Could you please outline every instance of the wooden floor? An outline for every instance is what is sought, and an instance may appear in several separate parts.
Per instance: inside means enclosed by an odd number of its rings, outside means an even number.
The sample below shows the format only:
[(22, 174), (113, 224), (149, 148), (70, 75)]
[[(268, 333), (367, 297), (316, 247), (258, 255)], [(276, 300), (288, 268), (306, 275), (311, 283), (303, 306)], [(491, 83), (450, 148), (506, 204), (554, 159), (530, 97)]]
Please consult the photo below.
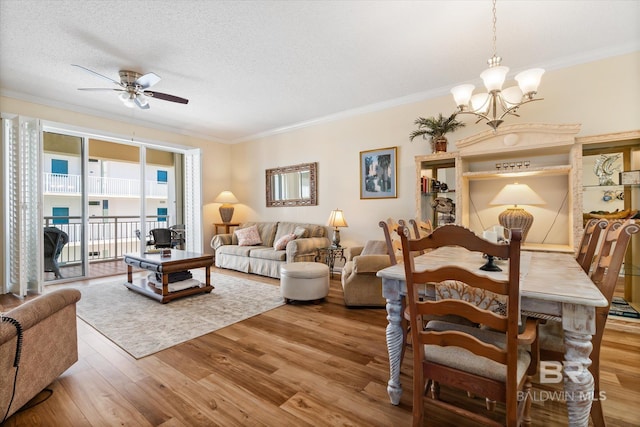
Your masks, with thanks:
[[(53, 395), (43, 403), (13, 416), (6, 422), (6, 426), (293, 426), (409, 426), (411, 422), (411, 351), (406, 354), (401, 378), (405, 391), (399, 406), (390, 405), (387, 394), (388, 366), (385, 338), (386, 314), (385, 309), (346, 309), (338, 276), (331, 282), (331, 293), (324, 303), (286, 305), (150, 356), (136, 360), (82, 321), (78, 320), (80, 360), (52, 384)], [(609, 426), (640, 426), (640, 322), (609, 320), (604, 337), (602, 355), (602, 389), (607, 394), (604, 408)], [(567, 425), (565, 404), (549, 400), (540, 388), (536, 388), (539, 400), (533, 404), (534, 426), (563, 426)], [(471, 427), (473, 423), (435, 409), (428, 404), (425, 425)], [(481, 408), (485, 403), (482, 399), (468, 399), (464, 393), (454, 392), (449, 394), (456, 399), (466, 399), (469, 406)], [(278, 285), (277, 280), (214, 269), (215, 271)], [(76, 288), (90, 281), (72, 283)], [(50, 290), (70, 284), (47, 286)]]

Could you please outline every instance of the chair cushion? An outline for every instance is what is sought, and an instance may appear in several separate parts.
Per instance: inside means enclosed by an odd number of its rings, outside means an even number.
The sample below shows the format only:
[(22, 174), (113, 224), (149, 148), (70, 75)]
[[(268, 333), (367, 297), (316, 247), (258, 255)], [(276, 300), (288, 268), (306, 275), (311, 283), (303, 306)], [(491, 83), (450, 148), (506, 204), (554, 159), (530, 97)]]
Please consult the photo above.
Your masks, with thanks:
[(539, 343), (540, 349), (564, 353), (564, 343), (562, 323), (559, 321), (549, 320), (545, 323), (539, 325), (538, 331)]
[(238, 239), (238, 246), (247, 246), (260, 245), (262, 244), (262, 240), (258, 231), (257, 227), (254, 225), (249, 227), (241, 229), (236, 230), (235, 233)]
[[(452, 346), (445, 347), (434, 345), (425, 345), (425, 359), (430, 362), (500, 381), (506, 381), (506, 366), (484, 357), (478, 356), (463, 348)], [(500, 348), (505, 348), (505, 335), (494, 331), (460, 324), (434, 320), (427, 324), (427, 330), (440, 331), (452, 330), (468, 333), (486, 343), (492, 344)], [(529, 352), (522, 348), (518, 351), (518, 360), (517, 375), (519, 384), (527, 371), (532, 359)]]
[(386, 241), (370, 240), (365, 243), (365, 245), (360, 255), (386, 255), (388, 251), (387, 250)]

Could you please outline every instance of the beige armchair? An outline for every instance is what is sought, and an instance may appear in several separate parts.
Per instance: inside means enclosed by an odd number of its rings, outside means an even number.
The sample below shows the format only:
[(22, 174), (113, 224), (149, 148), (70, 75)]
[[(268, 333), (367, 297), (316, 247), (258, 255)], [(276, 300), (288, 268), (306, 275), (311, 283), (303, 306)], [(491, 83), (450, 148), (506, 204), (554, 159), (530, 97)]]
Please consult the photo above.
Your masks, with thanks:
[[(21, 326), (23, 334), (17, 377), (15, 363), (17, 339), (17, 328), (5, 318), (0, 324), (0, 423), (5, 414), (9, 417), (50, 384), (66, 370), (78, 360), (76, 316), (76, 303), (80, 298), (80, 292), (75, 289), (61, 289), (32, 299), (5, 313), (4, 316), (17, 320)], [(15, 393), (12, 398), (15, 379)]]
[(386, 243), (383, 241), (368, 241), (364, 247), (353, 247), (345, 249), (345, 254), (346, 262), (343, 268), (341, 277), (344, 296), (346, 306), (351, 307), (365, 306), (370, 307), (385, 307), (386, 301), (382, 294), (382, 280), (375, 274), (380, 270), (385, 268), (391, 265), (390, 258), (386, 250)]

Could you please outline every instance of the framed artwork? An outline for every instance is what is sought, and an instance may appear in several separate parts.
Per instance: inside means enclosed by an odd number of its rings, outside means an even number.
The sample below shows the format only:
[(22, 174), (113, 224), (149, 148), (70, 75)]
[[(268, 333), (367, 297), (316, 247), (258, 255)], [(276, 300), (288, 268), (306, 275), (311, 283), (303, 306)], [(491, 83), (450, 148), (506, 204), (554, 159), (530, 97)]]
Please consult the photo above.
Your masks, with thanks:
[(390, 147), (381, 149), (365, 151), (360, 152), (360, 199), (397, 198), (397, 147)]

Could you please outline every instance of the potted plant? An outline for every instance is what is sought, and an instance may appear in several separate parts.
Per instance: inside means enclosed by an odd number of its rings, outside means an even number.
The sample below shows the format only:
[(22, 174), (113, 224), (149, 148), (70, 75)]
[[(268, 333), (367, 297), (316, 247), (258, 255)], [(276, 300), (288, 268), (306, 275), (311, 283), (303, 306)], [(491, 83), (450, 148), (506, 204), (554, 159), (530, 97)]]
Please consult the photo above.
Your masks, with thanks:
[(442, 113), (439, 113), (438, 117), (433, 117), (426, 118), (420, 117), (413, 122), (418, 126), (418, 130), (413, 131), (410, 136), (410, 140), (413, 141), (416, 137), (421, 136), (425, 140), (429, 139), (433, 150), (437, 153), (447, 151), (447, 141), (445, 134), (452, 132), (460, 128), (465, 126), (465, 123), (456, 120), (456, 112), (447, 118), (443, 117)]

